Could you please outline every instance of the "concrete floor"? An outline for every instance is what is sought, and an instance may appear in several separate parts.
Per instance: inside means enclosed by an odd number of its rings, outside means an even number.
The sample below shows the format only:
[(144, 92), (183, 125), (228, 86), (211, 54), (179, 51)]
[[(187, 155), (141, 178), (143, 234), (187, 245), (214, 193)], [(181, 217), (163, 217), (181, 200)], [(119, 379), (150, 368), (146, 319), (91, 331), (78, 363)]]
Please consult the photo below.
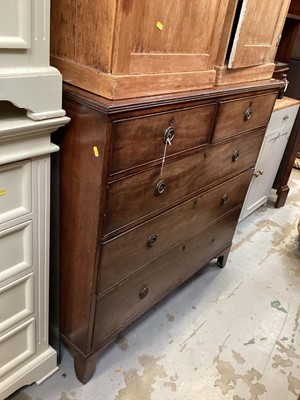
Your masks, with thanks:
[(213, 262), (190, 281), (148, 313), (124, 333), (122, 337), (104, 353), (98, 363), (95, 377), (84, 387), (76, 379), (70, 354), (64, 349), (62, 363), (59, 371), (40, 386), (34, 384), (13, 395), (9, 399), (26, 400), (95, 400), (231, 400), (295, 400), (300, 394), (300, 255), (296, 225), (300, 215), (300, 170), (293, 170), (290, 181), (291, 191), (286, 206), (277, 210), (273, 208), (271, 201), (239, 224), (234, 238), (234, 242), (227, 266), (220, 270)]

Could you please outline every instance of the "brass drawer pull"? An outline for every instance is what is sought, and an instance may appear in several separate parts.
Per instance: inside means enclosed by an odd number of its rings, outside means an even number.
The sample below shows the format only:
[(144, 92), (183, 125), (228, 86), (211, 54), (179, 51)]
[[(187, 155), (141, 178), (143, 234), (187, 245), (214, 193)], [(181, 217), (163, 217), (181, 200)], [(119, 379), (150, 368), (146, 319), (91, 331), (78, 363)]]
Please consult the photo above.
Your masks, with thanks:
[(264, 171), (259, 169), (259, 170), (253, 172), (253, 174), (255, 177), (259, 177), (259, 176), (263, 175)]
[(154, 246), (157, 240), (157, 235), (153, 234), (148, 238), (147, 245), (147, 246), (151, 248), (152, 247)]
[(222, 197), (221, 201), (221, 205), (223, 205), (227, 203), (229, 197), (228, 194), (226, 194)]
[(239, 150), (238, 150), (234, 151), (234, 152), (232, 156), (232, 161), (234, 162), (238, 160), (239, 156)]
[(160, 195), (164, 192), (166, 185), (164, 180), (162, 180), (157, 183), (155, 191), (155, 195)]
[(140, 299), (144, 299), (147, 295), (149, 291), (149, 289), (145, 284), (141, 289), (139, 293), (139, 297)]
[(164, 143), (168, 143), (167, 142), (170, 144), (173, 139), (175, 135), (175, 129), (171, 126), (167, 128), (164, 134)]
[(253, 112), (252, 108), (250, 106), (245, 112), (244, 117), (245, 121), (250, 120), (252, 118)]

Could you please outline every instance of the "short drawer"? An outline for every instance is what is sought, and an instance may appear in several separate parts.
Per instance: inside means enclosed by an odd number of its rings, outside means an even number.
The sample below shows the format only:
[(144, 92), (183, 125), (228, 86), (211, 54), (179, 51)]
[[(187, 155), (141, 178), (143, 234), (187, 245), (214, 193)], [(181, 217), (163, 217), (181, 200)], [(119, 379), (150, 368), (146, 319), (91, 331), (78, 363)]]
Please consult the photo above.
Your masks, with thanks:
[(18, 366), (31, 357), (35, 352), (35, 321), (32, 317), (32, 319), (15, 328), (4, 335), (0, 336), (0, 378), (14, 368)]
[(239, 134), (243, 132), (258, 128), (267, 125), (273, 109), (277, 94), (272, 93), (272, 94), (256, 96), (221, 102), (219, 109), (214, 132), (213, 139), (214, 142), (228, 138)]
[(164, 154), (165, 143), (168, 137), (171, 142), (171, 146), (167, 146), (166, 156), (167, 156), (208, 143), (211, 130), (216, 104), (210, 104), (201, 106), (157, 114), (117, 121), (113, 123), (113, 130), (112, 153), (111, 159), (110, 172), (113, 173), (155, 160), (163, 158)]
[(138, 219), (169, 206), (173, 203), (199, 190), (251, 167), (255, 164), (264, 135), (264, 131), (260, 131), (225, 144), (212, 147), (206, 151), (195, 154), (165, 165), (162, 176), (160, 175), (161, 171), (159, 167), (110, 183), (108, 190), (105, 223), (105, 234), (112, 232), (130, 223), (135, 223)]
[(14, 282), (4, 286), (5, 287), (0, 288), (0, 332), (1, 332), (20, 322), (25, 318), (29, 316), (33, 313), (33, 273), (19, 279)]
[(252, 170), (250, 169), (234, 178), (182, 204), (167, 211), (139, 226), (113, 239), (106, 242), (102, 247), (101, 254), (100, 275), (98, 289), (99, 293), (136, 271), (136, 270), (160, 255), (186, 238), (196, 233), (215, 220), (242, 204), (249, 184), (253, 174)]
[(299, 105), (294, 105), (294, 106), (279, 110), (273, 112), (270, 120), (268, 126), (267, 130), (266, 135), (270, 134), (274, 131), (281, 130), (282, 128), (286, 129), (286, 126), (293, 125), (294, 122), (299, 108)]
[(31, 212), (31, 197), (32, 189), (31, 166), (31, 161), (27, 160), (2, 166), (0, 168), (0, 224), (16, 218)]
[(115, 288), (97, 301), (93, 343), (94, 347), (104, 342), (107, 337), (112, 336), (125, 327), (139, 315), (150, 307), (182, 282), (192, 275), (212, 259), (220, 254), (219, 252), (231, 244), (232, 237), (234, 233), (240, 210), (238, 209), (200, 233), (193, 237), (186, 240), (179, 245), (152, 262), (144, 269), (133, 275), (129, 279), (119, 286)]
[(0, 252), (1, 256), (0, 271), (0, 282), (1, 282), (18, 273), (32, 266), (32, 222), (30, 221), (0, 232)]

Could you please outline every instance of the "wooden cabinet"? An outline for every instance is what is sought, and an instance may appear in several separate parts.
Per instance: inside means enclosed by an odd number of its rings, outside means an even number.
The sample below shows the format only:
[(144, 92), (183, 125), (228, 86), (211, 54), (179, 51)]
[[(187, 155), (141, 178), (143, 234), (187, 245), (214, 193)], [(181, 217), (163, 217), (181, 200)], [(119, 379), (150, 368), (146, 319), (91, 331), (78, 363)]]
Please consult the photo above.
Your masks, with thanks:
[(50, 6), (50, 0), (0, 0), (0, 100), (10, 101), (17, 106), (27, 110), (27, 116), (34, 120), (61, 117), (65, 115), (62, 105), (61, 93), (62, 89), (62, 77), (58, 70), (49, 66)]
[(266, 203), (283, 155), (299, 109), (299, 101), (285, 97), (283, 100), (277, 100), (266, 133), (254, 170), (254, 174), (247, 193), (241, 214), (240, 219), (241, 220), (257, 209), (257, 208)]
[[(274, 80), (263, 84), (239, 85), (199, 92), (143, 98), (133, 101), (110, 101), (69, 85), (65, 86), (64, 105), (72, 121), (58, 138), (61, 149), (61, 320), (62, 338), (73, 353), (76, 373), (81, 382), (86, 383), (93, 375), (97, 359), (106, 346), (133, 321), (214, 258), (218, 258), (218, 265), (225, 266), (232, 239), (254, 167), (280, 84)], [(229, 126), (225, 116), (229, 107), (237, 122), (234, 127)]]
[[(215, 81), (215, 73), (214, 66), (222, 31), (228, 0), (196, 0), (182, 1), (156, 0), (151, 1), (121, 0), (92, 0), (86, 1), (78, 0), (71, 2), (64, 0), (52, 0), (52, 34), (51, 38), (52, 54), (52, 63), (60, 69), (66, 82), (113, 99), (132, 97), (191, 90), (212, 87)], [(87, 26), (93, 27), (87, 30)]]
[(50, 164), (50, 153), (58, 151), (58, 147), (50, 142), (50, 133), (66, 123), (68, 118), (58, 118), (45, 121), (35, 122), (27, 118), (25, 110), (19, 110), (8, 103), (2, 102), (0, 112), (0, 251), (1, 256), (0, 269), (0, 396), (2, 400), (21, 387), (35, 382), (40, 383), (57, 370), (56, 352), (48, 345), (48, 273), (49, 233)]
[(68, 0), (52, 0), (51, 48), (52, 62), (62, 73), (66, 82), (111, 99), (131, 98), (209, 88), (215, 85), (269, 79), (272, 75), (274, 68), (274, 58), (290, 0), (274, 0), (271, 8), (268, 0), (151, 0), (140, 1), (134, 0), (76, 0), (72, 2)]
[(232, 0), (229, 4), (226, 21), (224, 25), (222, 45), (220, 46), (217, 63), (217, 84), (224, 84), (267, 79), (271, 78), (274, 68), (274, 61), (288, 9), (291, 0), (279, 0), (273, 1), (271, 6), (269, 0)]

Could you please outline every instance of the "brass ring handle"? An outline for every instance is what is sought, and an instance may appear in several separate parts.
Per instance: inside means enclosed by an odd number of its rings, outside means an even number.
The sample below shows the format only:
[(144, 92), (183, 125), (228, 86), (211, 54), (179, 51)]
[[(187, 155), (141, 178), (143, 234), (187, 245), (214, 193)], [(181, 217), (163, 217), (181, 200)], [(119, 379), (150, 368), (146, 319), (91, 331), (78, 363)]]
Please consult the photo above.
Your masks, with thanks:
[(154, 246), (157, 240), (157, 235), (153, 234), (148, 238), (147, 242), (147, 246), (151, 248), (152, 247)]
[(222, 205), (226, 204), (229, 198), (228, 194), (225, 194), (221, 199), (221, 205)]
[(175, 135), (175, 129), (171, 126), (167, 128), (164, 133), (164, 143), (171, 142), (173, 139)]
[(252, 108), (250, 106), (245, 112), (244, 117), (245, 121), (250, 120), (252, 118), (253, 112)]
[(239, 150), (238, 150), (234, 151), (234, 152), (232, 156), (232, 161), (234, 162), (238, 160), (239, 156)]
[(155, 195), (157, 195), (157, 196), (162, 194), (165, 190), (166, 185), (164, 180), (162, 180), (158, 182), (155, 189)]
[(142, 299), (144, 299), (147, 295), (149, 291), (149, 289), (145, 284), (140, 290), (139, 294), (139, 298)]

